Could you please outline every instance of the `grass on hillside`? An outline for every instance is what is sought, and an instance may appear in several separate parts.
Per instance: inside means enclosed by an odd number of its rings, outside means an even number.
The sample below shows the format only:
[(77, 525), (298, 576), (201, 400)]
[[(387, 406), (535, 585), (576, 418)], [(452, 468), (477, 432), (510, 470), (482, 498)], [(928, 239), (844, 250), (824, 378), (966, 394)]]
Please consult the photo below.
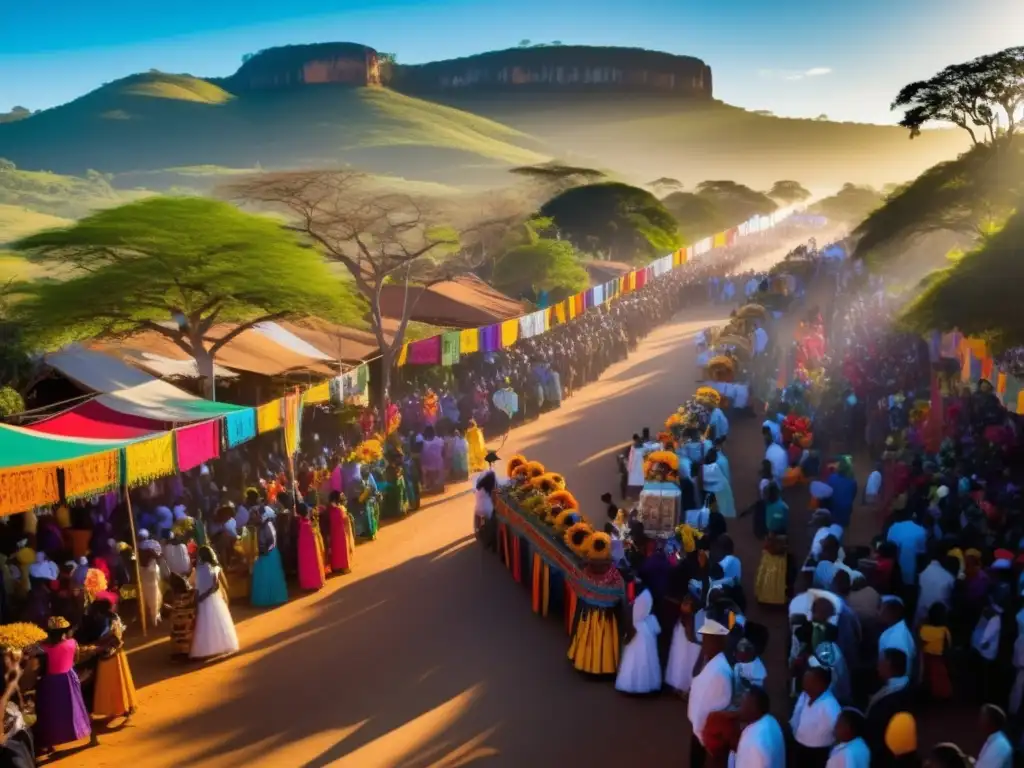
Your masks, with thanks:
[(487, 119), (382, 88), (358, 88), (330, 85), (245, 93), (234, 98), (223, 98), (219, 86), (190, 78), (186, 87), (181, 78), (152, 72), (112, 83), (72, 102), (14, 123), (0, 124), (0, 142), (4, 155), (22, 167), (45, 167), (67, 173), (82, 173), (89, 167), (116, 174), (179, 168), (283, 168), (350, 165), (375, 173), (437, 181), (496, 178), (509, 166), (546, 161), (538, 142), (520, 132)]
[(732, 179), (763, 190), (779, 179), (796, 179), (820, 193), (830, 194), (845, 182), (876, 185), (911, 178), (938, 161), (949, 159), (968, 148), (962, 130), (928, 131), (912, 142), (906, 129), (890, 126), (784, 118), (759, 114), (714, 101), (698, 101), (647, 94), (600, 97), (590, 94), (474, 94), (451, 95), (446, 102), (463, 110), (485, 115), (547, 141), (558, 155), (584, 162), (593, 157), (627, 175), (635, 184), (664, 176), (675, 178), (690, 187), (706, 179)]

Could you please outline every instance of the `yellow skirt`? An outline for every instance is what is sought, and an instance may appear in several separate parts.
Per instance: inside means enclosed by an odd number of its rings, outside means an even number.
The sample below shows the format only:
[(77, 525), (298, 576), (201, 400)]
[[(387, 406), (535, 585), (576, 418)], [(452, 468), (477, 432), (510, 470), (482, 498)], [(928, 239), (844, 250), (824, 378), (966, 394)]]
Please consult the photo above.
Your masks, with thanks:
[(620, 651), (620, 640), (618, 624), (614, 609), (601, 609), (584, 606), (567, 654), (575, 669), (587, 674), (600, 675), (611, 675), (617, 673)]
[(787, 601), (786, 596), (787, 558), (785, 554), (772, 554), (764, 551), (756, 574), (755, 587), (755, 596), (759, 603), (771, 605), (785, 605)]
[(137, 705), (136, 691), (127, 658), (123, 651), (118, 651), (114, 656), (99, 660), (96, 671), (93, 710), (93, 714), (100, 717), (118, 717), (126, 715), (133, 711)]

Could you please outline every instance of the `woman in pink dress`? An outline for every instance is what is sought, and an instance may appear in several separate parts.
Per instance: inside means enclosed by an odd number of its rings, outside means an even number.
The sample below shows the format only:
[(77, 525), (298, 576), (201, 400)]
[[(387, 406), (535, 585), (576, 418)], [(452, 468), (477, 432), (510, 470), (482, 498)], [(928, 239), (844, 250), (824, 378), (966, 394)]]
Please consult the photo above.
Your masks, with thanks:
[(321, 551), (317, 544), (316, 535), (313, 529), (308, 506), (300, 501), (296, 506), (298, 532), (297, 537), (298, 561), (298, 578), (300, 588), (307, 591), (316, 591), (323, 587), (325, 582), (325, 565)]
[(37, 721), (35, 727), (37, 753), (50, 752), (57, 746), (83, 740), (89, 738), (92, 745), (98, 742), (92, 730), (90, 717), (85, 705), (79, 679), (74, 667), (79, 645), (68, 636), (71, 628), (69, 622), (61, 616), (50, 617), (47, 627), (49, 636), (41, 646), (45, 654), (45, 670), (37, 685), (36, 696)]
[(332, 572), (349, 573), (353, 546), (353, 538), (348, 515), (341, 502), (341, 494), (337, 491), (331, 491), (329, 498), (329, 504), (327, 509), (330, 540), (330, 564)]

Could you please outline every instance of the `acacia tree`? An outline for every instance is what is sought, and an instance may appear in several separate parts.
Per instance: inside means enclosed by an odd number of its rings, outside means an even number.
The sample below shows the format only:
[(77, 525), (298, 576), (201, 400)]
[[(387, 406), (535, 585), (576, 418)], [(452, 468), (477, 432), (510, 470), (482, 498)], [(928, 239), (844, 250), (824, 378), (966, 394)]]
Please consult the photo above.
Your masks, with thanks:
[(799, 182), (791, 180), (781, 180), (775, 182), (767, 195), (769, 197), (787, 204), (792, 204), (805, 201), (812, 196), (810, 191), (808, 190)]
[[(71, 342), (102, 335), (122, 335), (146, 329), (164, 336), (193, 358), (208, 393), (212, 390), (215, 356), (221, 348), (253, 325), (295, 316), (314, 315), (347, 324), (361, 325), (366, 303), (333, 275), (321, 256), (274, 220), (244, 212), (225, 202), (193, 197), (155, 197), (95, 213), (67, 228), (44, 231), (15, 242), (14, 249), (66, 276), (65, 280), (37, 281), (20, 288), (22, 295), (13, 310), (32, 349), (54, 349)], [(216, 323), (236, 323), (233, 329), (214, 339), (208, 335)]]
[(1000, 135), (1000, 125), (1005, 122), (1005, 136), (1012, 137), (1024, 106), (1024, 47), (1015, 47), (947, 67), (929, 79), (908, 84), (901, 90), (892, 104), (891, 109), (905, 109), (904, 115), (899, 124), (909, 130), (911, 139), (919, 136), (923, 127), (930, 122), (945, 122), (956, 126), (968, 133), (973, 144), (994, 143)]
[[(400, 193), (384, 187), (365, 174), (354, 171), (316, 170), (260, 174), (240, 180), (222, 190), (230, 198), (281, 212), (288, 216), (289, 228), (306, 236), (328, 259), (342, 265), (369, 303), (369, 324), (382, 354), (381, 413), (387, 407), (391, 370), (401, 348), (416, 303), (430, 286), (449, 279), (474, 267), (481, 249), (472, 247), (494, 228), (502, 228), (521, 215), (516, 211), (505, 210), (497, 217), (486, 217), (466, 198), (450, 199)], [(403, 301), (397, 329), (390, 337), (385, 329), (381, 298), (385, 285), (403, 286)], [(492, 197), (487, 203), (497, 205)]]
[(581, 264), (575, 247), (569, 241), (549, 239), (543, 235), (554, 228), (554, 223), (551, 219), (538, 218), (525, 223), (519, 229), (518, 242), (508, 248), (495, 262), (492, 279), (496, 287), (508, 293), (519, 294), (528, 291), (535, 297), (542, 292), (550, 293), (555, 301), (583, 290), (588, 282), (588, 273)]

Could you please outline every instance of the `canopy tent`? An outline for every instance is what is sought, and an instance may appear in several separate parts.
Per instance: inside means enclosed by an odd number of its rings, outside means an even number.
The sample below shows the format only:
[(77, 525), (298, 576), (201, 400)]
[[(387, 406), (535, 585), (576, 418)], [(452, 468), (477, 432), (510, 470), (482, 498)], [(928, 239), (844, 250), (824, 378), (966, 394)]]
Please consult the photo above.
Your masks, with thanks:
[(87, 438), (129, 439), (171, 429), (174, 425), (207, 420), (245, 409), (241, 406), (204, 400), (194, 396), (168, 383), (154, 379), (146, 383), (100, 396), (60, 413), (29, 425), (27, 429), (52, 435)]
[(321, 351), (315, 346), (278, 323), (270, 322), (265, 322), (254, 325), (254, 330), (276, 343), (296, 353), (324, 362), (331, 362), (333, 358)]
[(127, 439), (89, 439), (48, 435), (9, 425), (0, 424), (0, 470), (39, 465), (53, 465), (75, 460), (121, 448), (135, 441)]
[[(112, 347), (109, 354), (93, 349), (74, 344), (43, 356), (45, 364), (87, 389), (102, 393), (110, 393), (154, 381), (153, 373), (160, 377), (168, 376), (198, 378), (198, 372), (194, 360), (180, 360), (153, 354), (133, 355), (130, 350)], [(220, 378), (237, 377), (236, 373), (216, 365), (216, 375)]]

